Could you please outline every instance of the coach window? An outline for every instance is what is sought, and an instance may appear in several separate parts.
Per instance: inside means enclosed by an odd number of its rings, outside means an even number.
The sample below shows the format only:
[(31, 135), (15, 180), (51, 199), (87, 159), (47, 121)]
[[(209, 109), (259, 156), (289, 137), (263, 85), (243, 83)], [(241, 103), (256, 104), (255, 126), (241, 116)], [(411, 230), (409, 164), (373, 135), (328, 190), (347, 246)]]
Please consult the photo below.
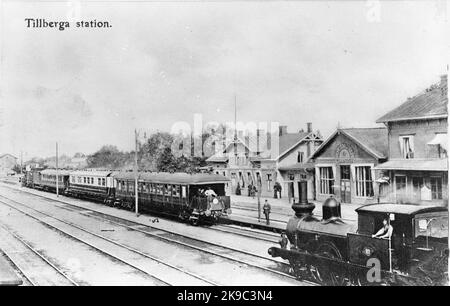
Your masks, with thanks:
[(175, 197), (179, 198), (180, 194), (179, 190), (180, 190), (178, 185), (174, 185), (172, 190), (172, 192), (173, 190), (172, 195)]
[(171, 194), (171, 190), (172, 188), (171, 187), (173, 186), (165, 184), (164, 186), (164, 190), (165, 192), (163, 193), (167, 196), (170, 196)]
[(182, 186), (181, 191), (182, 198), (186, 198), (186, 193), (187, 195), (186, 190), (186, 186)]

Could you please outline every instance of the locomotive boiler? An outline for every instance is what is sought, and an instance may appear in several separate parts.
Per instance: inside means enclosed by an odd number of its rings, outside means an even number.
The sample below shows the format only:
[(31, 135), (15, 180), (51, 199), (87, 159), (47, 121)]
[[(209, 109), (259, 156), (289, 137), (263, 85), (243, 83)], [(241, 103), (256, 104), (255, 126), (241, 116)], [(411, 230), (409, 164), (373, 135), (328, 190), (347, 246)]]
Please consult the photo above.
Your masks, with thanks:
[[(274, 257), (280, 257), (290, 262), (292, 272), (297, 278), (310, 280), (325, 285), (440, 285), (448, 283), (448, 207), (384, 203), (364, 205), (356, 209), (358, 217), (357, 221), (342, 220), (340, 203), (333, 197), (328, 198), (322, 205), (322, 217), (314, 214), (315, 205), (307, 202), (307, 182), (299, 182), (299, 201), (292, 205), (295, 214), (287, 223), (286, 234), (290, 244), (280, 243), (283, 247), (272, 247), (267, 252)], [(393, 229), (391, 237), (379, 238), (373, 236), (383, 225), (383, 220)]]

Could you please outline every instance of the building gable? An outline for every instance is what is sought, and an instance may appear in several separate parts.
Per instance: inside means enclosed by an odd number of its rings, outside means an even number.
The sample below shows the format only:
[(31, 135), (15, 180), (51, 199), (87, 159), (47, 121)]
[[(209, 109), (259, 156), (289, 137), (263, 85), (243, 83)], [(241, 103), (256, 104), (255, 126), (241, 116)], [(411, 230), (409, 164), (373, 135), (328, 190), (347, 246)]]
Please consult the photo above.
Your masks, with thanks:
[(377, 158), (370, 153), (359, 143), (344, 133), (340, 132), (336, 132), (328, 141), (313, 154), (312, 159), (317, 161), (321, 161), (336, 162), (336, 161), (343, 162), (352, 162), (356, 160), (373, 160)]

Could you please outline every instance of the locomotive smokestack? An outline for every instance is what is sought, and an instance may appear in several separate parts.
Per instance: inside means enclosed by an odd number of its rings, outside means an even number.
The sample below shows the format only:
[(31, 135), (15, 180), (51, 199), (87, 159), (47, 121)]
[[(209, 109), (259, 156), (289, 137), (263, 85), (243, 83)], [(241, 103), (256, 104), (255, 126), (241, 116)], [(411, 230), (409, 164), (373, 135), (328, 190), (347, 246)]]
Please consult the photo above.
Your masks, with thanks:
[(302, 181), (298, 183), (299, 193), (299, 204), (308, 204), (307, 197), (307, 183), (306, 181)]
[(302, 217), (310, 215), (312, 215), (312, 211), (314, 210), (315, 206), (314, 204), (310, 203), (308, 203), (307, 198), (307, 182), (305, 181), (300, 181), (299, 183), (298, 181), (299, 199), (299, 203), (294, 203), (291, 208), (295, 211), (295, 215), (298, 217)]

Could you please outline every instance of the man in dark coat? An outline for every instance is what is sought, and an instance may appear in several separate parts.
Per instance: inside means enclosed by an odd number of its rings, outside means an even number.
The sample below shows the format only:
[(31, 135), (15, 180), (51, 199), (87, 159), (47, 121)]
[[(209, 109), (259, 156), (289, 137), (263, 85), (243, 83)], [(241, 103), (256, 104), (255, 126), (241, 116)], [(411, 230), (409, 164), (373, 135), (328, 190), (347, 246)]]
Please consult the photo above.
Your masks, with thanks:
[(266, 218), (266, 224), (269, 225), (270, 223), (269, 216), (271, 211), (271, 207), (266, 198), (263, 208), (263, 211)]

